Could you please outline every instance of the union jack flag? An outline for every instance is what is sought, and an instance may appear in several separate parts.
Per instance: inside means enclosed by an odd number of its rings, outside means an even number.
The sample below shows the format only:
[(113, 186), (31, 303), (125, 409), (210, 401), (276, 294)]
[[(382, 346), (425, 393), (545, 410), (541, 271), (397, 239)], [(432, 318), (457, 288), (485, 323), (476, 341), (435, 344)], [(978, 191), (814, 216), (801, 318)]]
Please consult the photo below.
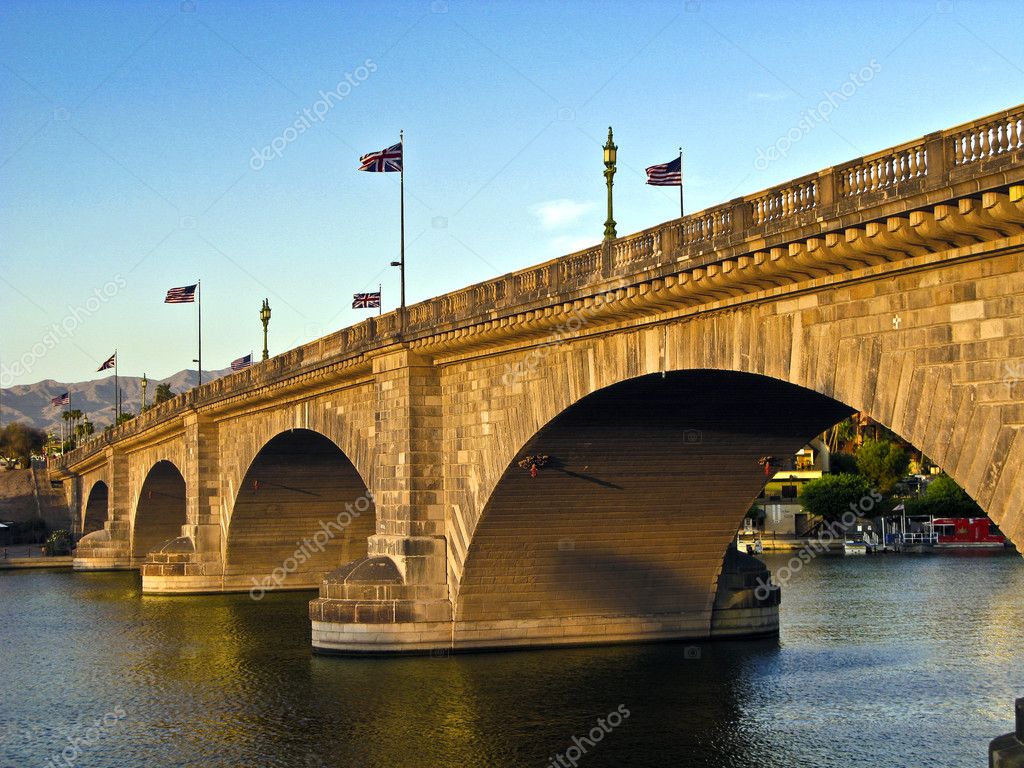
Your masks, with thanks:
[(398, 143), (383, 150), (366, 154), (360, 157), (360, 165), (358, 170), (373, 172), (402, 172), (403, 154), (402, 143)]
[(650, 185), (661, 186), (682, 186), (682, 173), (681, 158), (677, 158), (667, 163), (653, 166), (646, 168), (646, 172), (648, 176), (646, 183)]
[(64, 406), (69, 404), (69, 392), (62, 393), (64, 394), (51, 398), (51, 406), (56, 407)]
[(193, 303), (195, 299), (197, 284), (193, 285), (168, 289), (165, 299), (165, 303)]
[(234, 360), (231, 362), (230, 367), (232, 371), (240, 371), (252, 365), (252, 353)]
[(355, 293), (353, 299), (352, 308), (379, 308), (381, 305), (381, 292), (362, 293)]
[(114, 368), (116, 363), (116, 352), (112, 355), (104, 362), (101, 365), (97, 370), (97, 372), (112, 368)]

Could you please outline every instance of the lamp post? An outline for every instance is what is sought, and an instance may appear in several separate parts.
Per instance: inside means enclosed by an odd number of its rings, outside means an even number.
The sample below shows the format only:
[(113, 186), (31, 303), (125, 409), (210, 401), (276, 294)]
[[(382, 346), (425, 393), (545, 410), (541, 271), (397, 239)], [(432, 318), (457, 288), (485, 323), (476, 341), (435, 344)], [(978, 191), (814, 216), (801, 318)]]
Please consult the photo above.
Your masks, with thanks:
[(604, 240), (611, 240), (616, 238), (616, 223), (613, 218), (613, 179), (616, 169), (617, 147), (613, 142), (612, 128), (609, 127), (607, 143), (603, 146), (605, 170), (604, 174), (607, 185), (607, 217), (604, 230)]
[(140, 413), (145, 411), (147, 406), (147, 402), (146, 391), (147, 393), (148, 380), (145, 373), (144, 373), (141, 380), (142, 404)]
[(262, 359), (266, 361), (269, 357), (268, 346), (268, 326), (271, 315), (271, 309), (267, 298), (265, 298), (259, 314), (263, 327), (264, 344), (263, 346)]

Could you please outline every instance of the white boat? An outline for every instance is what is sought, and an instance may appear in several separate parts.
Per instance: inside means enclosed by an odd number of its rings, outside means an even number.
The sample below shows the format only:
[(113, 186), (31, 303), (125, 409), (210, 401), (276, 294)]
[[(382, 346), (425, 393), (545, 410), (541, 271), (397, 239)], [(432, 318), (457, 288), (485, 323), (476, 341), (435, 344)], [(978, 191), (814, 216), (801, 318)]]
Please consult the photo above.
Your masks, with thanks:
[(843, 541), (843, 549), (844, 555), (866, 555), (868, 552), (868, 547), (866, 542), (862, 540), (856, 540), (848, 539)]

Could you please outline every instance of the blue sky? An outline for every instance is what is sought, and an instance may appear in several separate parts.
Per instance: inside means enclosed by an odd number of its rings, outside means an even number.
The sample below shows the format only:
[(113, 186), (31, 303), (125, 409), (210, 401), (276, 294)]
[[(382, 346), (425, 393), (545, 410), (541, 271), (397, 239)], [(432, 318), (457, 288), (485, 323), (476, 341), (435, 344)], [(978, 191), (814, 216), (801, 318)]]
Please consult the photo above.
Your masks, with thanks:
[[(0, 8), (0, 362), (3, 386), (55, 379), (87, 380), (116, 346), (122, 374), (161, 377), (190, 366), (195, 350), (194, 308), (161, 303), (166, 288), (203, 280), (204, 368), (218, 368), (263, 344), (258, 312), (264, 296), (272, 303), (271, 352), (277, 353), (362, 319), (367, 312), (349, 309), (352, 293), (383, 286), (386, 311), (397, 304), (398, 210), (398, 175), (357, 173), (358, 155), (390, 145), (405, 129), (408, 295), (411, 303), (599, 242), (604, 218), (601, 145), (611, 124), (619, 147), (615, 216), (622, 235), (678, 215), (677, 190), (644, 186), (643, 167), (670, 159), (684, 146), (688, 213), (1024, 101), (1024, 3), (927, 0), (920, 2), (468, 2), (462, 0), (403, 2), (8, 2)], [(804, 131), (798, 125), (827, 95), (845, 90), (828, 117)]]

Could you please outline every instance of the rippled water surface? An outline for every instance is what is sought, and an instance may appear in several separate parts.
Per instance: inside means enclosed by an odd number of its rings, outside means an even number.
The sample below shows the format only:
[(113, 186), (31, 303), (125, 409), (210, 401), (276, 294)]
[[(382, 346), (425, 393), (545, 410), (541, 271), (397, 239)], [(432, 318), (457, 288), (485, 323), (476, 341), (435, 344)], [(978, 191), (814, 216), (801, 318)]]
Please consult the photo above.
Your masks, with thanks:
[[(1012, 729), (1012, 699), (1024, 695), (1024, 558), (1000, 556), (820, 557), (795, 575), (784, 591), (782, 636), (778, 641), (636, 646), (398, 659), (321, 658), (309, 653), (308, 593), (272, 595), (257, 603), (245, 596), (143, 597), (136, 574), (0, 572), (0, 762), (5, 766), (337, 766), (546, 766), (556, 754), (584, 766), (860, 767), (985, 766), (988, 740)], [(602, 738), (592, 745), (572, 741), (597, 727)], [(614, 711), (629, 712), (614, 729), (607, 718)], [(787, 561), (773, 556), (773, 569)]]

